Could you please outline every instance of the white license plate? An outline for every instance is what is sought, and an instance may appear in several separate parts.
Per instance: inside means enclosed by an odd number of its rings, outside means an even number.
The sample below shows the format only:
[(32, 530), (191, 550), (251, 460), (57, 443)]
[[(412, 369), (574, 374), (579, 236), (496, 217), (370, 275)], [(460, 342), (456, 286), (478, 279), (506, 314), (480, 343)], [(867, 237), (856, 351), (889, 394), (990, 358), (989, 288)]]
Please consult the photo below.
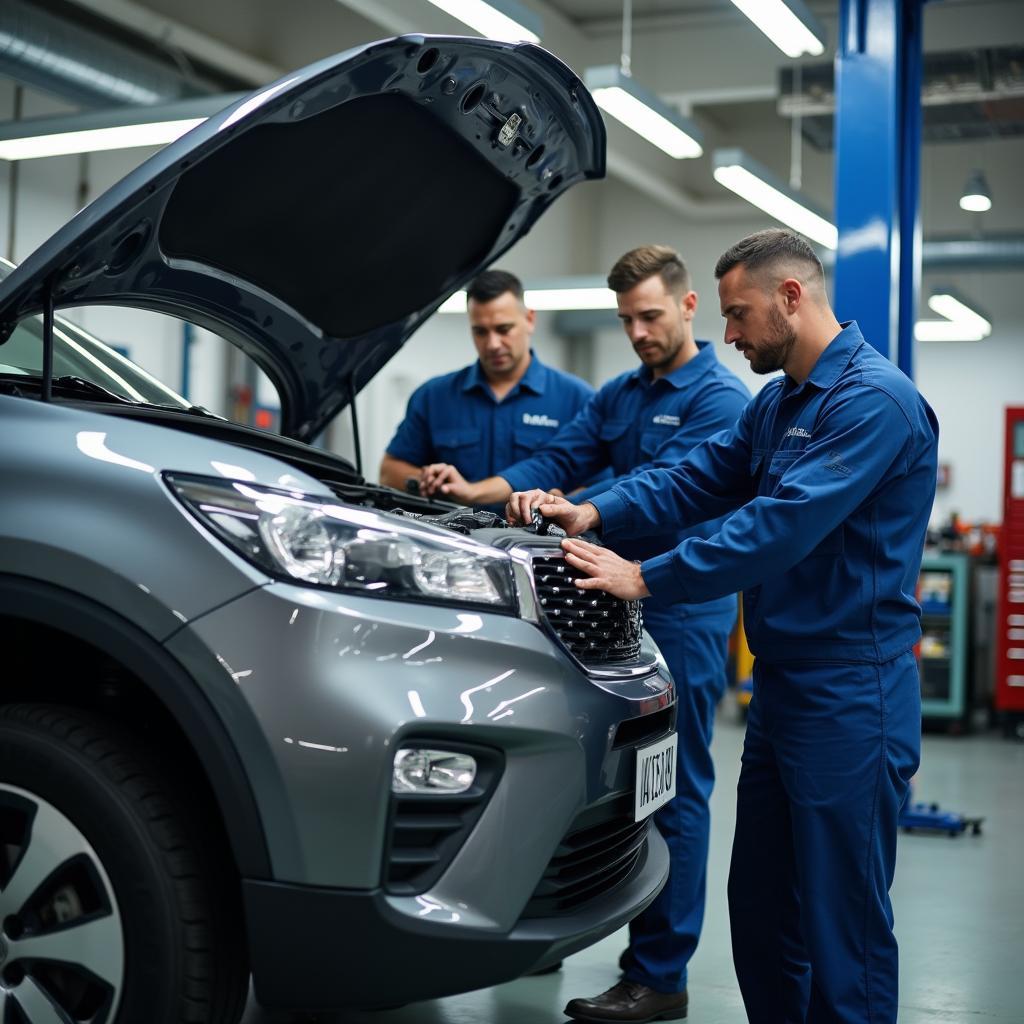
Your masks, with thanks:
[(675, 797), (677, 738), (677, 733), (637, 751), (634, 815), (634, 820), (638, 822)]

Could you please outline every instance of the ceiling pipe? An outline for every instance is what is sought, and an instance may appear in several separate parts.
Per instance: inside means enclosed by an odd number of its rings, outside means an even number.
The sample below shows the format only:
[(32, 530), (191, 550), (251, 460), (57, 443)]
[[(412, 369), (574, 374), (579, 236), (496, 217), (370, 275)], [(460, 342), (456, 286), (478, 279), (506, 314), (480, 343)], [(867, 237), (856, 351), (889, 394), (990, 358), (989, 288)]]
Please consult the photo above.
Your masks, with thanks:
[[(928, 271), (945, 269), (972, 270), (1011, 270), (1024, 267), (1024, 236), (997, 236), (988, 238), (953, 238), (925, 240), (922, 245), (922, 269)], [(826, 269), (831, 269), (834, 264), (835, 252), (827, 251), (819, 253)]]
[[(950, 269), (964, 271), (987, 270), (1016, 270), (1024, 266), (1024, 237), (1007, 237), (987, 239), (938, 239), (924, 242), (922, 255), (923, 269), (927, 271)], [(554, 317), (553, 332), (564, 337), (590, 334), (598, 330), (615, 328), (618, 324), (617, 313), (611, 309), (560, 310)], [(825, 269), (831, 271), (835, 258), (835, 251), (819, 251)], [(595, 278), (581, 277), (572, 281), (568, 279), (561, 284), (568, 288), (572, 282), (580, 286), (591, 286)]]
[(196, 64), (224, 77), (225, 81), (217, 85), (219, 89), (230, 84), (226, 79), (237, 78), (237, 89), (253, 88), (273, 82), (284, 76), (288, 69), (257, 58), (163, 14), (155, 12), (131, 0), (75, 0), (75, 6), (148, 42), (160, 50), (178, 55), (192, 64)]
[(59, 17), (25, 0), (4, 0), (0, 7), (0, 73), (33, 88), (56, 95), (86, 108), (153, 104), (224, 90), (224, 82), (215, 83), (199, 75), (189, 75), (159, 60), (137, 52), (127, 44), (107, 37), (87, 27)]
[(1024, 237), (997, 237), (985, 239), (953, 239), (925, 241), (923, 245), (922, 262), (925, 270), (940, 269), (1016, 269), (1024, 266)]

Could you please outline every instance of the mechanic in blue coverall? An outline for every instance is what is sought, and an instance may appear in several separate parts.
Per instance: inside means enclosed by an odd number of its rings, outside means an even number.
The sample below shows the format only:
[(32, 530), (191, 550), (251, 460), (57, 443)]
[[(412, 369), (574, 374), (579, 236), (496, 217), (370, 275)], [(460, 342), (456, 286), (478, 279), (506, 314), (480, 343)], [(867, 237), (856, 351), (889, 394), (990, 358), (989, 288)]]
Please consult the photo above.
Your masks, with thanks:
[[(498, 476), (469, 484), (449, 466), (426, 481), (426, 491), (477, 504), (506, 499), (513, 490), (537, 484), (569, 490), (609, 465), (616, 477), (583, 489), (576, 497), (583, 501), (649, 468), (674, 465), (708, 436), (734, 424), (750, 397), (745, 385), (717, 361), (712, 344), (694, 341), (692, 323), (698, 300), (684, 263), (672, 248), (654, 245), (631, 250), (618, 260), (607, 279), (617, 297), (618, 315), (642, 364), (606, 383), (584, 409), (533, 457), (501, 469)], [(670, 880), (652, 905), (630, 924), (630, 947), (622, 959), (626, 978), (668, 993), (686, 988), (687, 965), (697, 946), (704, 914), (706, 868), (710, 821), (708, 802), (715, 777), (709, 748), (715, 709), (726, 682), (726, 647), (736, 616), (736, 593), (724, 593), (716, 600), (694, 605), (671, 596), (647, 598), (643, 606), (644, 623), (665, 657), (678, 688), (677, 796), (656, 812), (656, 822), (670, 847)], [(690, 535), (709, 537), (714, 527), (704, 524), (686, 531), (671, 527), (641, 541), (623, 539), (615, 545), (622, 557), (641, 559), (660, 553)]]
[[(531, 347), (536, 314), (525, 305), (522, 282), (510, 273), (492, 268), (476, 277), (467, 288), (467, 313), (478, 360), (464, 369), (428, 380), (413, 393), (408, 403), (406, 416), (388, 445), (380, 469), (380, 482), (404, 490), (409, 480), (419, 483), (424, 467), (439, 462), (452, 463), (470, 477), (485, 476), (539, 448), (580, 410), (595, 390), (581, 379), (543, 364)], [(494, 509), (503, 508), (504, 496)]]
[[(889, 893), (895, 869), (897, 821), (920, 751), (920, 687), (913, 647), (921, 633), (915, 590), (935, 484), (938, 427), (934, 415), (909, 379), (865, 341), (855, 322), (839, 325), (826, 298), (821, 264), (802, 238), (774, 229), (743, 239), (723, 255), (716, 266), (726, 342), (737, 346), (757, 373), (785, 370), (750, 402), (736, 426), (707, 440), (678, 465), (634, 477), (578, 506), (540, 491), (511, 496), (507, 515), (520, 523), (536, 505), (571, 535), (598, 528), (606, 538), (661, 533), (667, 520), (686, 525), (731, 512), (711, 537), (692, 537), (639, 565), (579, 540), (563, 541), (567, 559), (588, 575), (577, 586), (602, 589), (625, 599), (654, 595), (664, 601), (710, 601), (742, 588), (747, 635), (757, 661), (739, 784), (729, 896), (735, 966), (750, 1022), (896, 1022), (898, 961)], [(673, 1012), (662, 996), (624, 984), (605, 994), (615, 1013), (573, 1014), (594, 1020), (655, 1020)]]

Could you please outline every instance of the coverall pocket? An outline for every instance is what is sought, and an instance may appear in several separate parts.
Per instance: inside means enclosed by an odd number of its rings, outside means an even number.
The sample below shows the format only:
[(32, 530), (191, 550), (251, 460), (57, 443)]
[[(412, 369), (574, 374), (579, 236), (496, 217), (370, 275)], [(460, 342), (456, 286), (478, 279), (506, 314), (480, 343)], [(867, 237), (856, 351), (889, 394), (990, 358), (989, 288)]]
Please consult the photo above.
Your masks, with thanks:
[(552, 439), (557, 432), (558, 428), (522, 425), (515, 428), (513, 434), (513, 441), (514, 455), (516, 460), (528, 458)]
[(802, 450), (777, 451), (772, 457), (768, 470), (769, 475), (774, 476), (782, 476), (797, 458), (803, 454)]
[(641, 435), (640, 448), (643, 455), (652, 458), (656, 455), (661, 446), (675, 434), (677, 429), (670, 426), (661, 426), (648, 429)]
[(616, 466), (635, 464), (635, 460), (630, 457), (631, 453), (626, 450), (630, 436), (629, 429), (632, 424), (627, 420), (603, 422), (599, 429), (599, 435), (609, 454), (609, 462)]
[(480, 428), (464, 427), (438, 429), (434, 431), (433, 438), (434, 446), (438, 456), (438, 461), (450, 463), (460, 467), (466, 463), (467, 452), (473, 447), (478, 447), (481, 439), (481, 433)]

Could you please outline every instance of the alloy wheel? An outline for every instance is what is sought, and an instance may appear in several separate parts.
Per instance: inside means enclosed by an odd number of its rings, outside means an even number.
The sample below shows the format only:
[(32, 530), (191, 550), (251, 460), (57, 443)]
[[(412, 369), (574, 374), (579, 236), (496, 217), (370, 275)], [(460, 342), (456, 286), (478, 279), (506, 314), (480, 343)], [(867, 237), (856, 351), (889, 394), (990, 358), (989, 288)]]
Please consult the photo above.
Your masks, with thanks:
[(0, 783), (0, 1022), (20, 1018), (10, 1013), (12, 1003), (29, 1024), (110, 1024), (116, 1016), (125, 978), (124, 940), (121, 917), (111, 882), (96, 852), (79, 828), (51, 803), (26, 790)]

